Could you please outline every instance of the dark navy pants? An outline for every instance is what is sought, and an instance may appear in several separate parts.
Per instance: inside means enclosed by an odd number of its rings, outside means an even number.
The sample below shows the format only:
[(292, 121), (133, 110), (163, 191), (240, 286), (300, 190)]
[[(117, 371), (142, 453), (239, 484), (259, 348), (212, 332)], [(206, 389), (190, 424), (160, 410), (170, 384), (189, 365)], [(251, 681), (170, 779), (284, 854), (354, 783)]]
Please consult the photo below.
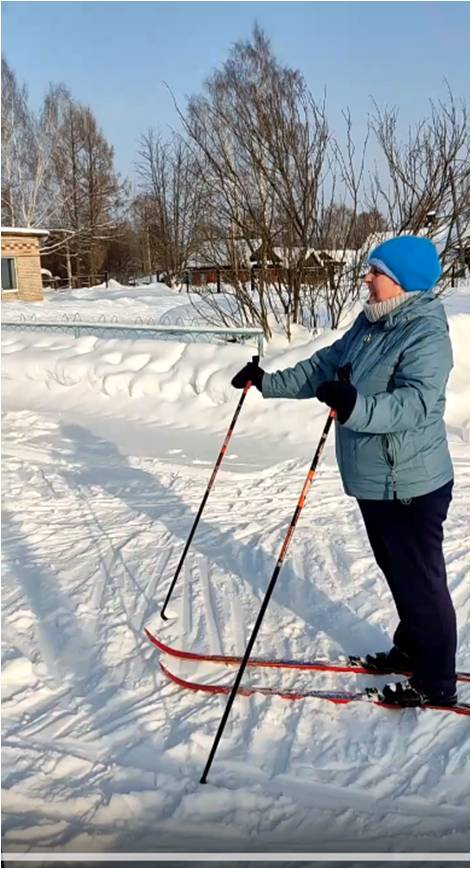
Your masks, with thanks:
[(428, 693), (441, 692), (454, 692), (456, 688), (455, 666), (456, 646), (456, 616), (447, 585), (446, 571), (443, 553), (443, 526), (452, 496), (453, 480), (438, 490), (407, 502), (399, 500), (362, 500), (358, 501), (377, 563), (385, 575), (396, 605), (400, 621), (394, 636), (394, 644), (413, 658), (415, 679), (422, 684)]

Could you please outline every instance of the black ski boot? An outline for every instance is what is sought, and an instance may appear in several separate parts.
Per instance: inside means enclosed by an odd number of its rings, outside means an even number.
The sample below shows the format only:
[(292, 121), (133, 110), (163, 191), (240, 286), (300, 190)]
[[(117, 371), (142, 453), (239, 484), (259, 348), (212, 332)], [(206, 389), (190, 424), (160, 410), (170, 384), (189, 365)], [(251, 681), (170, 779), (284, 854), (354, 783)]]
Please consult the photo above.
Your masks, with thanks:
[(408, 680), (403, 682), (387, 684), (382, 691), (384, 702), (392, 705), (406, 708), (411, 707), (431, 706), (446, 707), (452, 707), (457, 705), (458, 700), (456, 692), (452, 694), (444, 692), (439, 692), (434, 694), (426, 692), (423, 687)]
[(379, 673), (389, 674), (390, 673), (413, 673), (413, 663), (411, 657), (399, 649), (394, 645), (391, 650), (387, 652), (379, 652), (373, 655), (366, 655), (364, 660), (367, 667)]

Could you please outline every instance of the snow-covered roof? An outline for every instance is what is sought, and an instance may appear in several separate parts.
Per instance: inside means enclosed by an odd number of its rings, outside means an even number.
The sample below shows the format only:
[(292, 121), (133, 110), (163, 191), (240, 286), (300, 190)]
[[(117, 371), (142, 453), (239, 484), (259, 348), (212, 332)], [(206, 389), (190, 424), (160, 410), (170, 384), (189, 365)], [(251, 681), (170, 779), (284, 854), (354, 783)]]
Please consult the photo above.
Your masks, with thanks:
[(319, 250), (318, 253), (322, 256), (327, 257), (339, 263), (342, 263), (348, 259), (357, 255), (357, 251), (354, 249), (350, 249), (346, 248), (344, 249), (339, 249)]
[(203, 242), (197, 251), (190, 255), (188, 259), (188, 268), (192, 269), (213, 267), (230, 268), (234, 250), (236, 249), (239, 266), (246, 265), (250, 256), (250, 250), (247, 244), (239, 239), (234, 242), (230, 239)]
[(7, 234), (11, 235), (44, 236), (49, 236), (49, 230), (43, 230), (32, 227), (1, 227), (1, 234), (3, 235)]
[[(274, 246), (267, 254), (267, 262), (281, 263), (287, 267), (291, 262), (304, 260), (309, 265), (315, 264), (322, 268), (330, 262), (334, 261), (338, 263), (342, 263), (345, 257), (345, 252), (336, 250), (323, 250), (311, 247), (307, 248), (296, 246)], [(250, 258), (254, 262), (261, 253), (261, 249), (257, 249)], [(272, 261), (271, 254), (274, 258)]]
[[(234, 243), (229, 239), (202, 243), (198, 251), (190, 256), (188, 260), (188, 268), (230, 267), (234, 244), (237, 252), (239, 266), (249, 267), (260, 261), (262, 254), (262, 243), (255, 239), (248, 243), (238, 239)], [(293, 260), (304, 259), (309, 265), (314, 263), (321, 267), (331, 260), (340, 263), (345, 260), (346, 251), (320, 250), (312, 247), (306, 248), (295, 246), (274, 246), (266, 249), (266, 263), (274, 265), (283, 265), (287, 267)]]

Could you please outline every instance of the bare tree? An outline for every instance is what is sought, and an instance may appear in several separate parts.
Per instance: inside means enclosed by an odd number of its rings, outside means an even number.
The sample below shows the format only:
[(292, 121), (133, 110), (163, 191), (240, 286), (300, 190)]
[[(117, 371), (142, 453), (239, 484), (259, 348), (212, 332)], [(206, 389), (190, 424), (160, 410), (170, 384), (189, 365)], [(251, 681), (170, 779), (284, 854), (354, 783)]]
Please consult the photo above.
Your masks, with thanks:
[(369, 236), (374, 233), (387, 232), (388, 225), (383, 215), (375, 209), (362, 211), (356, 214), (354, 210), (345, 204), (334, 202), (328, 208), (324, 216), (323, 224), (324, 230), (324, 243), (327, 248), (332, 250), (343, 249), (347, 240), (353, 249), (358, 250), (362, 247)]
[(360, 212), (356, 218), (353, 236), (353, 247), (358, 250), (362, 248), (365, 242), (370, 235), (379, 233), (383, 233), (388, 230), (388, 225), (384, 216), (377, 209), (373, 209)]
[[(308, 89), (301, 73), (278, 62), (264, 33), (256, 26), (251, 41), (236, 43), (224, 65), (206, 81), (204, 93), (189, 100), (185, 116), (181, 115), (204, 185), (206, 213), (217, 217), (219, 229), (214, 264), (224, 269), (224, 282), (231, 287), (242, 311), (269, 336), (272, 322), (281, 323), (289, 337), (292, 323), (315, 325), (315, 312), (322, 286), (331, 294), (333, 281), (325, 265), (322, 252), (326, 232), (323, 224), (327, 210), (337, 199), (348, 201), (354, 220), (363, 165), (357, 167), (353, 160), (353, 147), (344, 157), (329, 130), (324, 101), (316, 102)], [(248, 268), (253, 278), (248, 281)], [(340, 297), (335, 284), (337, 302)]]
[(100, 129), (90, 108), (74, 101), (65, 85), (51, 86), (45, 100), (43, 114), (47, 116), (50, 133), (49, 151), (50, 155), (49, 194), (58, 204), (58, 210), (51, 228), (51, 235), (45, 253), (62, 252), (65, 256), (69, 281), (73, 282), (74, 275), (84, 272), (93, 276), (102, 268), (108, 242), (115, 238), (120, 231), (122, 220), (121, 210), (127, 194), (127, 185), (120, 178), (114, 167), (114, 152)]
[(141, 137), (138, 153), (139, 159), (136, 166), (141, 194), (137, 201), (144, 228), (150, 269), (154, 262), (164, 274), (169, 285), (182, 281), (191, 254), (197, 247), (198, 232), (201, 219), (202, 199), (198, 173), (190, 149), (180, 137), (173, 134), (169, 141), (164, 141), (161, 134), (151, 129)]
[(47, 177), (49, 169), (49, 149), (50, 133), (47, 116), (41, 113), (36, 115), (30, 108), (28, 102), (28, 92), (26, 86), (19, 84), (15, 74), (4, 57), (2, 60), (2, 94), (1, 98), (2, 118), (2, 223), (9, 225), (18, 225), (28, 227), (46, 225), (56, 210), (56, 206), (53, 200), (47, 196)]
[[(386, 109), (382, 111), (375, 105), (376, 113), (371, 122), (371, 126), (382, 153), (386, 171), (376, 168), (371, 177), (369, 198), (371, 206), (385, 213), (390, 230), (396, 234), (422, 232), (428, 223), (428, 234), (437, 243), (445, 275), (451, 268), (457, 257), (463, 259), (466, 240), (469, 248), (469, 125), (467, 109), (464, 103), (457, 105), (449, 86), (446, 100), (435, 103), (431, 101), (429, 116), (419, 121), (415, 127), (409, 129), (407, 140), (402, 142), (398, 132), (399, 109)], [(427, 221), (428, 214), (436, 219)]]
[(136, 278), (144, 273), (145, 265), (141, 254), (139, 234), (138, 229), (134, 220), (129, 219), (121, 225), (120, 230), (106, 245), (106, 253), (102, 265), (103, 270), (122, 283), (135, 282)]
[(79, 128), (81, 143), (80, 164), (79, 162), (81, 190), (83, 199), (83, 220), (88, 248), (88, 267), (91, 274), (96, 274), (102, 265), (106, 249), (106, 243), (114, 237), (119, 227), (119, 211), (127, 191), (126, 186), (122, 184), (114, 167), (114, 149), (107, 141), (90, 109), (81, 106)]
[[(242, 309), (269, 334), (271, 316), (289, 323), (298, 319), (301, 278), (309, 245), (310, 230), (309, 223), (315, 209), (316, 187), (323, 164), (328, 140), (328, 131), (322, 107), (317, 107), (309, 96), (300, 72), (282, 66), (276, 61), (268, 41), (260, 29), (255, 28), (252, 41), (236, 43), (221, 70), (214, 73), (206, 83), (204, 94), (190, 99), (184, 122), (204, 182), (206, 212), (217, 216), (220, 229), (215, 250), (217, 257), (215, 264), (223, 268), (225, 283), (231, 286)], [(275, 274), (283, 277), (281, 282), (273, 279), (275, 247), (284, 247), (289, 260)], [(256, 278), (248, 282), (246, 273), (257, 259)], [(289, 233), (291, 244), (283, 244)], [(285, 306), (277, 304), (275, 295)]]

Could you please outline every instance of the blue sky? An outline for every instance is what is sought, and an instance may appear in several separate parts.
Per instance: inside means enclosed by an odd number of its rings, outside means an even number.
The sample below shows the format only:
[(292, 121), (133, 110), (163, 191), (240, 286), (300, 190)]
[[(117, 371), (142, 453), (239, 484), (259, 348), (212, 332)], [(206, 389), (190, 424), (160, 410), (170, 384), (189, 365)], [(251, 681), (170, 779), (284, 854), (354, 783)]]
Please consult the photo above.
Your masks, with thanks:
[(64, 82), (78, 100), (90, 104), (115, 150), (117, 167), (131, 176), (139, 134), (151, 126), (178, 127), (178, 119), (170, 97), (162, 81), (166, 81), (182, 106), (186, 95), (198, 92), (210, 71), (224, 61), (233, 42), (249, 36), (255, 20), (265, 29), (280, 60), (302, 70), (313, 94), (319, 97), (326, 86), (330, 118), (338, 125), (342, 108), (350, 107), (359, 135), (364, 131), (372, 95), (380, 105), (400, 106), (403, 129), (428, 112), (428, 99), (444, 97), (443, 77), (447, 78), (456, 96), (469, 98), (469, 3), (463, 2), (293, 2), (94, 2), (2, 2), (2, 50), (22, 81), (27, 83), (33, 104), (38, 104), (49, 82)]

